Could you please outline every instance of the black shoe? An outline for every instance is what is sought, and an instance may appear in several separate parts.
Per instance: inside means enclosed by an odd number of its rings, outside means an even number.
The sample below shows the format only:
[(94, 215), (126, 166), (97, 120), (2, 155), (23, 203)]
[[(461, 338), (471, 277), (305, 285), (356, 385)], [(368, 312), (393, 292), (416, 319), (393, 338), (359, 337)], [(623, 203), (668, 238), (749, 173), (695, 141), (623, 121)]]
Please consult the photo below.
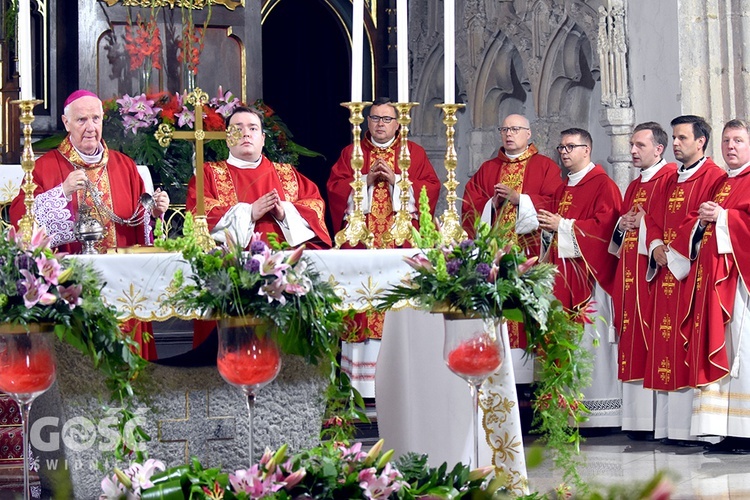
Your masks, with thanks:
[(630, 439), (636, 441), (655, 441), (654, 435), (654, 431), (627, 431), (626, 436)]
[(686, 440), (676, 439), (664, 438), (660, 440), (661, 444), (669, 446), (694, 447), (704, 447), (708, 442), (696, 440)]
[(620, 431), (620, 427), (580, 427), (579, 432), (580, 436), (586, 438), (590, 438), (606, 436), (616, 433)]
[(698, 447), (703, 448), (705, 447), (707, 443), (706, 441), (696, 440), (676, 440), (678, 445), (684, 447)]
[(729, 436), (717, 443), (705, 446), (705, 454), (732, 454), (743, 455), (750, 454), (750, 439)]

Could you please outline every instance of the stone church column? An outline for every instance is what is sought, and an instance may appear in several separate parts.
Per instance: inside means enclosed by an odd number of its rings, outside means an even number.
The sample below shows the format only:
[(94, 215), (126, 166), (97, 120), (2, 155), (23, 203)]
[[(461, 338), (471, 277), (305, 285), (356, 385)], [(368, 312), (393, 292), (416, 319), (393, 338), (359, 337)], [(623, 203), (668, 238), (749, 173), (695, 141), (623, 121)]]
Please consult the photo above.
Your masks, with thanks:
[(607, 7), (599, 6), (599, 18), (598, 47), (601, 75), (601, 100), (603, 108), (600, 112), (600, 123), (611, 137), (611, 150), (607, 160), (612, 166), (613, 178), (623, 193), (631, 179), (630, 169), (631, 161), (629, 139), (635, 119), (635, 114), (631, 104), (627, 60), (627, 41), (625, 29), (625, 15), (624, 0), (610, 0)]
[(681, 79), (682, 113), (703, 115), (714, 130), (707, 152), (717, 157), (720, 153), (720, 135), (724, 122), (735, 117), (746, 118), (750, 107), (750, 76), (747, 71), (750, 66), (750, 16), (744, 2), (727, 2), (723, 0), (685, 0), (678, 3), (678, 19), (680, 55), (679, 59)]

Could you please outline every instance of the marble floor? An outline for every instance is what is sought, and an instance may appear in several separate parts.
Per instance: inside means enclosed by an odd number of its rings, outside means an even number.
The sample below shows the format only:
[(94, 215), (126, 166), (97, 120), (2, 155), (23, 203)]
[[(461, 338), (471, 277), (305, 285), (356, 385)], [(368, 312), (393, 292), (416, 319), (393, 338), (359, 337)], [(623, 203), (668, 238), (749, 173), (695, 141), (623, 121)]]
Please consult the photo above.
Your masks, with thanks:
[[(659, 471), (665, 471), (673, 486), (672, 499), (750, 499), (750, 455), (739, 455), (705, 454), (702, 448), (665, 445), (657, 441), (651, 442), (630, 440), (624, 433), (617, 432), (606, 436), (588, 437), (582, 445), (582, 454), (585, 464), (579, 467), (579, 473), (583, 479), (592, 484), (607, 486), (616, 484), (623, 485), (647, 481)], [(561, 481), (561, 474), (551, 468), (550, 460), (546, 459), (541, 466), (527, 470), (532, 491), (543, 493), (551, 492)], [(525, 444), (527, 448), (533, 444), (534, 436), (528, 436)]]

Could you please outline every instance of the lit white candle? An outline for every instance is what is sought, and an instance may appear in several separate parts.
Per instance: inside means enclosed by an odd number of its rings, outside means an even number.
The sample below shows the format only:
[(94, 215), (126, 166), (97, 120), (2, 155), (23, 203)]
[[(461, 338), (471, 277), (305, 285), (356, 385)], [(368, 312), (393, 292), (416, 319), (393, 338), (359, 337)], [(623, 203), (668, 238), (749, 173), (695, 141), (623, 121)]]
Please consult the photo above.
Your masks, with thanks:
[(31, 29), (30, 0), (19, 0), (18, 9), (18, 51), (20, 86), (20, 100), (33, 100), (32, 76)]
[(403, 103), (409, 102), (408, 94), (409, 90), (408, 59), (409, 61), (408, 40), (407, 0), (397, 0), (397, 68), (398, 74), (397, 78), (398, 98), (398, 102)]
[(362, 102), (363, 72), (363, 34), (364, 12), (364, 0), (353, 0), (352, 35), (352, 68), (351, 91), (351, 102)]
[(455, 104), (455, 0), (444, 0), (444, 104)]

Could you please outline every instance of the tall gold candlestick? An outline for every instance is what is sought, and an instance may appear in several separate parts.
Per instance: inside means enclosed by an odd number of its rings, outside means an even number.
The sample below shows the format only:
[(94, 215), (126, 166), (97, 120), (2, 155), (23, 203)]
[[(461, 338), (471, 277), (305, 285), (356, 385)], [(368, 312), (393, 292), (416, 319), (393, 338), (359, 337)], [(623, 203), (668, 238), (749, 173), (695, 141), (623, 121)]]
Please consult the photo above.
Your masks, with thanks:
[(18, 104), (21, 111), (20, 116), (20, 121), (23, 125), (24, 146), (21, 159), (21, 165), (24, 172), (24, 177), (22, 187), (25, 197), (25, 212), (19, 223), (19, 230), (22, 234), (24, 242), (30, 243), (34, 226), (33, 206), (34, 200), (34, 192), (37, 186), (34, 182), (32, 173), (34, 168), (35, 163), (31, 141), (32, 128), (31, 124), (35, 118), (33, 114), (33, 108), (44, 101), (41, 100), (31, 99), (29, 100), (16, 100), (11, 103)]
[(410, 112), (411, 108), (419, 104), (415, 102), (407, 102), (405, 103), (392, 103), (398, 113), (397, 120), (400, 126), (400, 149), (398, 161), (399, 168), (401, 172), (401, 178), (398, 184), (400, 191), (400, 208), (395, 217), (394, 223), (388, 232), (383, 235), (383, 240), (387, 242), (394, 241), (396, 246), (401, 246), (405, 242), (412, 242), (412, 216), (409, 210), (409, 203), (412, 184), (409, 178), (408, 172), (411, 161), (408, 146), (408, 139), (409, 125), (411, 121)]
[(457, 196), (456, 190), (459, 184), (456, 178), (455, 172), (457, 164), (457, 158), (454, 139), (455, 131), (454, 127), (457, 121), (456, 114), (458, 109), (465, 107), (465, 104), (439, 104), (435, 106), (442, 109), (444, 114), (443, 122), (446, 126), (446, 145), (445, 166), (447, 173), (447, 180), (443, 185), (446, 187), (447, 193), (446, 197), (447, 205), (446, 209), (440, 219), (441, 223), (440, 231), (443, 244), (459, 243), (468, 237), (466, 232), (462, 228), (456, 206)]
[(349, 120), (352, 125), (353, 147), (351, 161), (354, 178), (350, 184), (353, 190), (353, 211), (349, 216), (345, 227), (335, 235), (335, 244), (338, 249), (347, 241), (352, 247), (362, 242), (369, 249), (374, 247), (374, 236), (367, 226), (365, 216), (362, 209), (363, 196), (362, 192), (364, 185), (362, 178), (362, 172), (364, 161), (360, 140), (361, 129), (360, 125), (364, 121), (363, 110), (372, 102), (347, 102), (340, 105), (348, 108), (350, 112)]

